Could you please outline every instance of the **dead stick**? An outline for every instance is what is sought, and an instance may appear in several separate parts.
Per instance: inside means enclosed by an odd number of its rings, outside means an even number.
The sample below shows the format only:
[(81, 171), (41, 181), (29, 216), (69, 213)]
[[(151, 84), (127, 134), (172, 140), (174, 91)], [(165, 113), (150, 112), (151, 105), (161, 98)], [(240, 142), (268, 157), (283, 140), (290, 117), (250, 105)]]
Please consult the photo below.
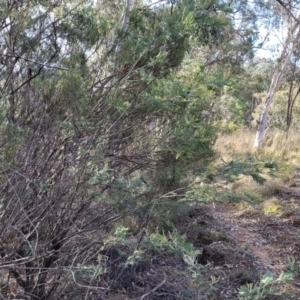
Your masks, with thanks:
[(145, 294), (141, 297), (140, 296), (139, 300), (143, 300), (144, 299), (151, 294), (161, 287), (161, 286), (165, 284), (167, 277), (165, 273), (164, 274), (164, 280), (154, 288), (152, 290)]

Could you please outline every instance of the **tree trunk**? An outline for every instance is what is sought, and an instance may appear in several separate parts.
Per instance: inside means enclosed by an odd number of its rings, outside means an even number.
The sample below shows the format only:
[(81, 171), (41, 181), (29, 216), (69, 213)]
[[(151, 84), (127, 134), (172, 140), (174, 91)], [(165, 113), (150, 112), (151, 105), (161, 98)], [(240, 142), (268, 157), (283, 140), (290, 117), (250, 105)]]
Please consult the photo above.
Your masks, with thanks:
[[(121, 31), (124, 35), (127, 30), (128, 28), (129, 19), (129, 15), (132, 10), (134, 6), (134, 1), (136, 0), (125, 0), (125, 4), (124, 13), (122, 17), (122, 20)], [(119, 57), (122, 47), (122, 41), (123, 37), (120, 37), (116, 45), (114, 53), (115, 55), (115, 69), (114, 74), (117, 74), (119, 70)], [(109, 92), (111, 88), (113, 85), (113, 81), (115, 77), (116, 76), (113, 75), (109, 76), (109, 80), (105, 83), (103, 91), (108, 92)]]
[(274, 101), (276, 93), (282, 83), (283, 76), (286, 69), (287, 65), (291, 58), (294, 50), (296, 46), (299, 42), (300, 34), (300, 24), (296, 23), (289, 31), (280, 57), (279, 62), (272, 77), (272, 80), (266, 96), (266, 102), (262, 114), (258, 123), (258, 127), (254, 144), (254, 148), (258, 148), (262, 145), (266, 130), (269, 110), (271, 105)]
[[(122, 32), (125, 33), (128, 27), (129, 18), (129, 14), (132, 10), (134, 5), (134, 0), (126, 0), (125, 10), (124, 12), (121, 29)], [(115, 50), (116, 60), (118, 60), (118, 56), (121, 50), (122, 44), (120, 40), (119, 40), (116, 46)]]
[(289, 131), (290, 127), (292, 123), (293, 110), (295, 102), (298, 97), (300, 93), (300, 87), (297, 87), (297, 89), (295, 93), (294, 92), (294, 82), (291, 82), (289, 92), (287, 107), (286, 122), (286, 131)]

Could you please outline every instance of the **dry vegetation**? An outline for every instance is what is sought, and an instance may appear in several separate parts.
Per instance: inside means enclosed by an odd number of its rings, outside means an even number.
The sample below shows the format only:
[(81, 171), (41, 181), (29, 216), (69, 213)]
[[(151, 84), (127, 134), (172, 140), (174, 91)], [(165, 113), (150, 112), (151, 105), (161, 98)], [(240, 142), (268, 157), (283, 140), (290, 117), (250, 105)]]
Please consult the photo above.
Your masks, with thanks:
[(300, 137), (297, 131), (292, 131), (288, 133), (274, 129), (267, 131), (263, 148), (258, 151), (253, 148), (253, 142), (255, 138), (255, 132), (247, 129), (241, 129), (231, 134), (225, 134), (218, 138), (215, 147), (218, 154), (225, 160), (232, 158), (232, 156), (236, 155), (241, 157), (256, 154), (260, 156), (270, 156), (281, 161), (288, 162), (289, 165), (294, 166), (299, 166), (300, 162)]
[(294, 131), (287, 133), (277, 130), (268, 131), (263, 148), (258, 151), (253, 148), (253, 143), (255, 136), (255, 132), (246, 129), (244, 130), (239, 130), (232, 134), (223, 135), (216, 141), (215, 149), (217, 153), (217, 157), (226, 161), (235, 158), (233, 157), (243, 158), (250, 156), (255, 156), (258, 158), (270, 158), (277, 162), (279, 166), (279, 169), (275, 177), (266, 176), (267, 180), (265, 184), (261, 185), (257, 184), (249, 177), (243, 176), (231, 186), (232, 189), (244, 191), (247, 190), (258, 194), (258, 198), (267, 199), (280, 194), (285, 189), (288, 187), (292, 187), (297, 185), (294, 178), (296, 172), (300, 165), (300, 137), (298, 132)]
[[(252, 149), (254, 133), (244, 131), (220, 137), (216, 143), (217, 159), (229, 160), (235, 157), (246, 157), (253, 154), (258, 158), (273, 157), (279, 162), (280, 168), (277, 178), (269, 177), (265, 185), (260, 185), (245, 175), (233, 183), (215, 182), (214, 198), (212, 202), (202, 204), (196, 201), (175, 203), (163, 201), (156, 206), (151, 217), (152, 225), (147, 226), (141, 231), (137, 230), (141, 227), (139, 219), (133, 216), (129, 216), (118, 223), (118, 227), (103, 247), (102, 253), (109, 264), (100, 285), (108, 285), (104, 299), (226, 299), (255, 300), (263, 299), (276, 300), (298, 299), (300, 292), (298, 287), (300, 280), (300, 272), (298, 244), (300, 212), (298, 202), (300, 198), (299, 177), (297, 170), (300, 160), (297, 151), (297, 133), (291, 133), (287, 138), (277, 132), (268, 133), (265, 147), (255, 154)], [(198, 182), (199, 187), (203, 187), (203, 182)]]
[[(23, 265), (22, 260), (26, 259), (39, 233), (35, 228), (33, 223), (28, 224), (28, 233), (25, 237), (17, 231), (18, 218), (13, 212), (14, 207), (21, 204), (17, 201), (7, 212), (10, 226), (1, 230), (8, 235), (14, 230), (17, 251), (8, 250), (8, 244), (2, 242), (2, 264), (13, 261), (12, 267), (1, 271), (1, 295), (3, 299), (27, 299), (25, 295), (35, 293), (35, 299), (44, 299), (38, 294), (47, 294), (54, 295), (52, 299), (175, 299), (239, 300), (266, 299), (298, 299), (300, 274), (298, 243), (297, 239), (300, 233), (300, 208), (298, 204), (300, 197), (297, 144), (297, 135), (291, 133), (287, 138), (276, 133), (268, 136), (265, 148), (255, 154), (252, 149), (254, 133), (239, 131), (233, 134), (220, 137), (216, 144), (216, 159), (230, 160), (234, 157), (245, 157), (252, 155), (259, 157), (276, 157), (281, 167), (278, 178), (269, 178), (265, 185), (259, 185), (247, 176), (243, 176), (234, 183), (214, 182), (215, 187), (212, 201), (201, 200), (194, 197), (192, 201), (175, 200), (167, 197), (153, 203), (145, 210), (141, 209), (123, 216), (115, 213), (116, 208), (112, 208), (108, 204), (94, 205), (82, 215), (78, 213), (82, 208), (76, 206), (74, 201), (74, 209), (67, 210), (73, 223), (66, 223), (65, 219), (58, 214), (56, 225), (51, 231), (47, 223), (48, 218), (40, 217), (45, 223), (44, 236), (38, 237), (40, 245), (45, 244), (32, 260)], [(79, 197), (68, 185), (58, 185), (62, 194), (40, 194), (37, 200), (52, 199), (59, 203), (67, 186), (70, 198), (75, 193), (74, 198)], [(41, 204), (27, 211), (34, 215), (44, 216), (44, 206)], [(68, 242), (55, 245), (55, 238), (61, 235)], [(51, 245), (46, 245), (45, 235), (50, 235)], [(49, 202), (49, 212), (58, 206)], [(31, 282), (37, 282), (35, 290), (31, 290)], [(7, 195), (14, 197), (13, 190), (8, 190)], [(22, 183), (16, 173), (16, 182)], [(45, 169), (36, 171), (42, 175)], [(61, 280), (66, 282), (65, 286), (60, 285)], [(203, 187), (203, 182), (198, 182), (199, 187)], [(38, 265), (43, 261), (44, 267)], [(72, 224), (77, 226), (70, 229)], [(113, 226), (111, 220), (115, 221)]]
[[(230, 135), (225, 135), (219, 138), (216, 144), (216, 150), (219, 156), (226, 160), (232, 159), (233, 156), (244, 157), (254, 155), (259, 158), (270, 157), (277, 161), (280, 167), (276, 178), (269, 177), (264, 185), (257, 184), (249, 177), (242, 176), (240, 180), (232, 184), (231, 188), (236, 191), (249, 193), (255, 196), (256, 202), (241, 202), (237, 204), (229, 204), (216, 207), (217, 214), (224, 226), (230, 223), (235, 228), (232, 236), (238, 244), (249, 249), (253, 255), (260, 258), (265, 266), (269, 265), (269, 270), (275, 274), (292, 270), (296, 271), (288, 289), (295, 295), (291, 299), (298, 299), (300, 294), (298, 287), (299, 277), (299, 256), (297, 236), (300, 212), (300, 208), (298, 202), (300, 198), (299, 173), (300, 157), (299, 152), (300, 138), (298, 133), (294, 131), (287, 134), (276, 130), (268, 131), (263, 148), (256, 152), (252, 148), (255, 133), (243, 130)], [(278, 299), (275, 295), (268, 299)], [(288, 295), (281, 299), (290, 299)], [(261, 298), (252, 299), (265, 299), (261, 294)]]

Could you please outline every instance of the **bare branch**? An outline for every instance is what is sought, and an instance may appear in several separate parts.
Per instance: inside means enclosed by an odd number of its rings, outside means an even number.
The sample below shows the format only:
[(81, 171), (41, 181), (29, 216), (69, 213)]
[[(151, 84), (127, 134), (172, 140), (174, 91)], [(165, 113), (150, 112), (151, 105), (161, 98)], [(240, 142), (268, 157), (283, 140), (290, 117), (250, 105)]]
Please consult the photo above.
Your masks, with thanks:
[(167, 277), (165, 273), (164, 272), (164, 277), (163, 281), (150, 291), (142, 296), (142, 297), (139, 298), (139, 300), (143, 300), (144, 299), (153, 293), (162, 286), (166, 283)]

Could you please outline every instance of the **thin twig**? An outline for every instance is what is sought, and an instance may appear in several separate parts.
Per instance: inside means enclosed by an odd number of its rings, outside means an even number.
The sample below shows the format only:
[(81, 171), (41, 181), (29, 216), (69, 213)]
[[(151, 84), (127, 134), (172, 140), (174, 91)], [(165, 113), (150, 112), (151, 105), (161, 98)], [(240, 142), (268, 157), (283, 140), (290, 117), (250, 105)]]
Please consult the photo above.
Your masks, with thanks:
[(143, 295), (143, 296), (139, 298), (139, 300), (143, 300), (144, 299), (148, 296), (154, 292), (158, 289), (165, 284), (167, 277), (165, 273), (164, 272), (164, 277), (163, 281), (154, 288), (147, 293)]
[(59, 69), (60, 70), (69, 71), (69, 69), (62, 67), (51, 65), (49, 65), (49, 62), (43, 63), (27, 58), (24, 57), (19, 55), (2, 55), (4, 56), (12, 58), (21, 59), (25, 61), (31, 62), (37, 65), (47, 68)]

